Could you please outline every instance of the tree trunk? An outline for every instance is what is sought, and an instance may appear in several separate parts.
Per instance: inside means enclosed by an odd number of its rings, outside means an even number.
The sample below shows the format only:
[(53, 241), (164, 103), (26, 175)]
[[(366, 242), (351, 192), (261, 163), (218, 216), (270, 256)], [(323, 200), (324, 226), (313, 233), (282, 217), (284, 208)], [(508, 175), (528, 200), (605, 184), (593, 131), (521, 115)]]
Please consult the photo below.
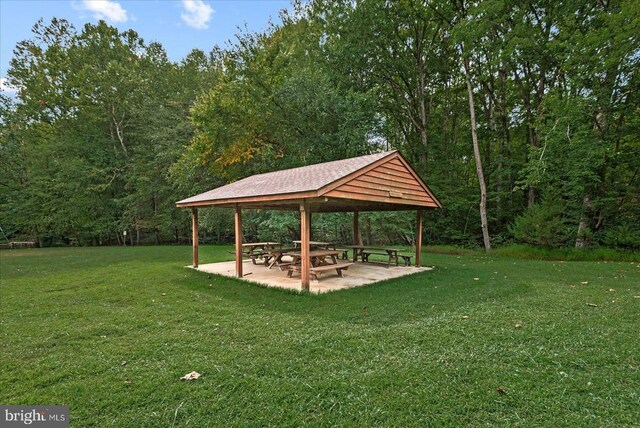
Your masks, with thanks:
[(480, 209), (481, 226), (482, 230), (484, 246), (486, 251), (490, 250), (491, 246), (488, 225), (486, 210), (487, 191), (483, 172), (479, 147), (478, 143), (475, 110), (475, 108), (470, 73), (469, 61), (465, 57), (464, 64), (466, 83), (468, 92), (471, 126), (472, 138), (476, 168), (480, 189), (481, 196)]
[(576, 237), (575, 248), (586, 248), (589, 244), (589, 239), (585, 233), (587, 229), (588, 225), (589, 217), (588, 212), (592, 207), (592, 203), (588, 194), (586, 194), (583, 199), (583, 210), (578, 226), (577, 235)]
[(420, 149), (419, 155), (421, 168), (423, 172), (427, 172), (428, 154), (428, 114), (425, 97), (426, 97), (425, 88), (425, 71), (421, 53), (418, 50), (418, 65), (417, 70), (419, 79), (418, 80), (419, 85), (418, 86), (417, 91), (419, 102), (419, 121)]

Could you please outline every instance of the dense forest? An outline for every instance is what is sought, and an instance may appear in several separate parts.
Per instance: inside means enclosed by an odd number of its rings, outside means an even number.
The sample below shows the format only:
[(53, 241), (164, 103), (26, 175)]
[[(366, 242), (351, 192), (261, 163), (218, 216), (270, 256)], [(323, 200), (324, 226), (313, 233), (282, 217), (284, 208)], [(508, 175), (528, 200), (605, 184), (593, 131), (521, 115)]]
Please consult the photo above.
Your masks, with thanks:
[[(175, 201), (249, 175), (393, 149), (400, 150), (437, 195), (445, 208), (425, 213), (424, 243), (488, 247), (513, 242), (547, 246), (640, 248), (640, 2), (634, 0), (418, 1), (317, 1), (295, 3), (281, 14), (281, 21), (262, 33), (239, 32), (236, 39), (207, 53), (195, 49), (179, 62), (171, 62), (159, 42), (147, 43), (133, 30), (123, 32), (102, 22), (77, 29), (64, 19), (35, 23), (32, 38), (15, 46), (7, 82), (19, 91), (14, 98), (2, 94), (0, 105), (0, 225), (8, 239), (30, 238), (42, 245), (120, 245), (127, 229), (127, 244), (186, 243), (189, 239), (189, 212), (175, 208)], [(399, 212), (362, 215), (364, 241), (412, 244), (414, 216)], [(287, 239), (298, 233), (295, 214), (254, 211), (246, 215), (246, 239)], [(200, 210), (203, 242), (231, 242), (233, 233), (231, 213), (220, 209)], [(348, 241), (349, 221), (344, 214), (314, 215), (314, 236)]]

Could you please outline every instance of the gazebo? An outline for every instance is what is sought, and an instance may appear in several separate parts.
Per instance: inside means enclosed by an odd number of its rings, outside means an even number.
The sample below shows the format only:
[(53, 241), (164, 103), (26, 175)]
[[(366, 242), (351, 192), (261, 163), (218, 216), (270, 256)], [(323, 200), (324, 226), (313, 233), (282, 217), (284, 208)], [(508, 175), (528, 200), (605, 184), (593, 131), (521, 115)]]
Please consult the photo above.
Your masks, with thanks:
[(237, 277), (243, 278), (243, 260), (242, 209), (266, 209), (299, 211), (301, 232), (301, 284), (303, 290), (309, 290), (310, 272), (309, 246), (311, 225), (311, 213), (316, 212), (353, 212), (353, 237), (357, 240), (359, 225), (357, 213), (367, 211), (415, 211), (417, 219), (415, 264), (419, 267), (421, 262), (422, 210), (441, 208), (441, 204), (425, 183), (397, 150), (250, 176), (232, 183), (177, 202), (177, 207), (192, 208), (193, 267), (198, 268), (198, 209), (206, 207), (225, 207), (233, 209), (235, 214), (235, 271)]

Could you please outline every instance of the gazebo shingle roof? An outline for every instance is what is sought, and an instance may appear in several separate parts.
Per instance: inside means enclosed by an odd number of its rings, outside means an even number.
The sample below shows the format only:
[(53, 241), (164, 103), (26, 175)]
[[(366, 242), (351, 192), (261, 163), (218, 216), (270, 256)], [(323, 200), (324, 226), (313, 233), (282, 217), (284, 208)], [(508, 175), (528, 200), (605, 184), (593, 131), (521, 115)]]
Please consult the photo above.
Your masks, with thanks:
[(207, 201), (213, 201), (223, 199), (285, 194), (312, 191), (316, 191), (329, 184), (347, 176), (378, 160), (394, 152), (384, 152), (374, 154), (289, 169), (250, 176), (226, 185), (177, 202), (178, 205)]
[(301, 199), (310, 204), (313, 211), (334, 212), (360, 210), (401, 210), (423, 208), (441, 208), (440, 203), (423, 181), (398, 151), (385, 152), (250, 176), (226, 185), (176, 202), (177, 207), (220, 206), (232, 207), (239, 203), (243, 208), (298, 210)]

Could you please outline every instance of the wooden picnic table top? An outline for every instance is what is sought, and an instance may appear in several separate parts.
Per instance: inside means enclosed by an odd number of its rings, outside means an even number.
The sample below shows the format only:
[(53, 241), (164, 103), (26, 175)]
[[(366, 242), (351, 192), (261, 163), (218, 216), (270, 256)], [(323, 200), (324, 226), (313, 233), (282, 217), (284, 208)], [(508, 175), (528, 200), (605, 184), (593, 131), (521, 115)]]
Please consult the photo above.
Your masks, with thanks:
[[(333, 244), (329, 242), (315, 241), (309, 241), (309, 245), (324, 246), (326, 246), (333, 245)], [(298, 240), (293, 240), (292, 242), (295, 244), (301, 244), (302, 241)]]
[(396, 248), (385, 247), (377, 246), (371, 246), (355, 245), (351, 245), (353, 246), (348, 246), (348, 248), (366, 250), (375, 250), (392, 251), (397, 252), (403, 250)]
[(281, 245), (281, 243), (277, 242), (259, 242), (257, 243), (244, 243), (243, 242), (242, 247), (251, 247), (270, 246)]
[(272, 254), (285, 253), (294, 252), (298, 252), (301, 250), (298, 248), (273, 248), (275, 249), (271, 249), (267, 250), (267, 252)]
[[(312, 250), (310, 251), (309, 252), (309, 257), (321, 257), (326, 256), (337, 255), (341, 253), (341, 251), (337, 250)], [(297, 252), (293, 252), (287, 253), (290, 255), (296, 257), (301, 257), (301, 252), (299, 251), (295, 251)]]

